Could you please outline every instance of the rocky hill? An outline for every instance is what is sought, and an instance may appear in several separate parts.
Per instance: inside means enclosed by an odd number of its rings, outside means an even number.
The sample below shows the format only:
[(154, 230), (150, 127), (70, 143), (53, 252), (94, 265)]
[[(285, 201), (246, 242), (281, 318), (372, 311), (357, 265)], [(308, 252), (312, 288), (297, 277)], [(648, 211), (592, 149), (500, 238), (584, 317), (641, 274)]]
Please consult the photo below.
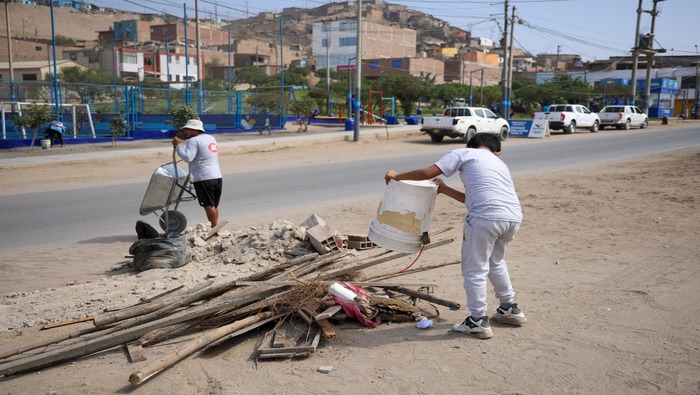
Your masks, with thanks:
[[(448, 44), (466, 44), (469, 34), (427, 14), (399, 5), (374, 0), (363, 2), (364, 14), (363, 19), (377, 23), (388, 24), (417, 30), (420, 43), (429, 42), (444, 42)], [(109, 9), (102, 11), (83, 11), (62, 7), (54, 7), (55, 35), (71, 39), (81, 46), (91, 47), (95, 45), (99, 31), (111, 30), (114, 22), (136, 19), (152, 21), (153, 25), (167, 23), (166, 19), (160, 16)], [(315, 8), (284, 8), (283, 13), (288, 19), (283, 26), (286, 46), (297, 44), (309, 51), (312, 40), (312, 24), (319, 22), (356, 17), (356, 11), (349, 1), (325, 4)], [(9, 3), (11, 36), (18, 40), (45, 42), (51, 39), (51, 18), (50, 7), (44, 6)], [(257, 38), (273, 43), (279, 40), (279, 23), (274, 13), (264, 12), (252, 17), (237, 20), (230, 23), (232, 33), (235, 38)], [(0, 36), (5, 36), (6, 29), (4, 14), (4, 7), (0, 7)], [(228, 24), (202, 20), (205, 26), (227, 28)], [(0, 55), (0, 61), (6, 61), (6, 56)], [(4, 44), (0, 44), (0, 48), (5, 52)]]
[[(54, 7), (54, 22), (55, 34), (69, 38), (79, 42), (97, 41), (99, 31), (105, 31), (111, 29), (114, 22), (146, 18), (152, 19), (154, 24), (162, 24), (166, 22), (159, 16), (145, 16), (140, 14), (115, 10), (110, 10), (103, 12), (86, 12), (64, 7)], [(51, 39), (51, 10), (49, 6), (31, 5), (13, 3), (9, 4), (11, 36), (18, 39), (42, 41)], [(6, 37), (5, 11), (4, 7), (0, 7), (0, 36)]]

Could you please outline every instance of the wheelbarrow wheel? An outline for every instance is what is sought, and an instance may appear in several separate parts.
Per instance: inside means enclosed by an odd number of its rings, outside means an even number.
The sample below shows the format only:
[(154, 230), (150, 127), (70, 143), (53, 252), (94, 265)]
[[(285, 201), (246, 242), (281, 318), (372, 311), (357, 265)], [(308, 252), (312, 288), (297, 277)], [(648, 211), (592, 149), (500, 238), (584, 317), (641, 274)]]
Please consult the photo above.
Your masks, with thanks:
[(184, 214), (178, 211), (174, 210), (167, 211), (168, 225), (166, 229), (166, 213), (162, 214), (159, 222), (161, 229), (169, 233), (172, 232), (180, 233), (186, 229), (187, 225), (187, 220)]

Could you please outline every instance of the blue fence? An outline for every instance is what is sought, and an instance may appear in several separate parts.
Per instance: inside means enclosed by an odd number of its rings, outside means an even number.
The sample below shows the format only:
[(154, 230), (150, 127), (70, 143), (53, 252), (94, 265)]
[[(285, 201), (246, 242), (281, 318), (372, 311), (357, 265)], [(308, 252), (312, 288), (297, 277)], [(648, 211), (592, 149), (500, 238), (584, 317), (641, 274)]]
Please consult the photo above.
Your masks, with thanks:
[[(3, 103), (4, 113), (4, 133), (0, 138), (0, 148), (28, 145), (34, 131), (26, 131), (27, 137), (23, 136), (22, 131), (15, 127), (13, 120), (19, 115), (15, 107), (6, 104), (19, 102), (26, 103), (33, 102), (52, 103), (53, 118), (62, 121), (68, 129), (66, 143), (90, 142), (111, 137), (109, 119), (123, 116), (130, 128), (129, 133), (119, 139), (141, 139), (168, 138), (174, 135), (168, 110), (189, 104), (198, 110), (200, 118), (212, 133), (231, 133), (251, 131), (267, 126), (274, 129), (284, 127), (284, 118), (270, 113), (261, 113), (257, 107), (254, 92), (217, 91), (202, 91), (201, 97), (190, 97), (193, 92), (171, 88), (155, 88), (139, 85), (59, 83), (56, 94), (49, 81), (0, 81), (0, 99)], [(93, 137), (85, 109), (89, 108), (95, 133)], [(74, 107), (82, 109), (76, 113), (75, 122), (73, 116)], [(38, 137), (43, 136), (43, 126)], [(6, 140), (23, 140), (10, 142)]]

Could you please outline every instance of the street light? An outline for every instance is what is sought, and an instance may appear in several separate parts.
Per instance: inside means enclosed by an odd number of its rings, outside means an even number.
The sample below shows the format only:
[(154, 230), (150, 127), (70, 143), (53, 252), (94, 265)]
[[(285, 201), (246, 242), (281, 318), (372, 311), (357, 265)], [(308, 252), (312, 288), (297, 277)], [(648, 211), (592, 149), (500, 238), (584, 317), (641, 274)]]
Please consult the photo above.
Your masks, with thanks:
[(611, 83), (613, 83), (613, 81), (608, 80), (604, 82), (603, 87), (604, 85), (603, 96), (603, 107), (605, 107), (607, 105), (606, 96), (607, 85)]
[[(473, 92), (472, 85), (472, 76), (473, 72), (477, 71), (481, 71), (481, 83), (483, 88), (483, 68), (480, 69), (474, 70), (470, 70), (469, 73), (469, 86), (470, 84), (469, 93), (469, 107), (473, 106), (473, 97), (472, 90)], [(482, 88), (482, 92), (483, 94), (483, 90)]]
[(348, 90), (347, 103), (348, 107), (347, 109), (349, 117), (353, 116), (352, 115), (351, 113), (352, 105), (352, 83), (351, 66), (351, 62), (357, 58), (355, 57), (350, 57), (347, 62), (348, 85)]

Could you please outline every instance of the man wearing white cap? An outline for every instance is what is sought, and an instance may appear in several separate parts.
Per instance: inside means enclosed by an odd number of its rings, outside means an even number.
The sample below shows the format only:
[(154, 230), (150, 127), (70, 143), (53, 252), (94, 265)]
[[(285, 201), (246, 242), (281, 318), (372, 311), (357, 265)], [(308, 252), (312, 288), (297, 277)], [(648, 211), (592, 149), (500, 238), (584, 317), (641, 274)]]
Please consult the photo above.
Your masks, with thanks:
[[(199, 203), (204, 209), (212, 228), (216, 227), (218, 223), (218, 206), (222, 190), (222, 176), (218, 159), (218, 146), (214, 137), (206, 133), (200, 120), (191, 118), (184, 127), (182, 139), (177, 136), (173, 138), (172, 143), (177, 153), (184, 161), (188, 163), (197, 197)], [(183, 140), (188, 140), (185, 146), (181, 145)]]

